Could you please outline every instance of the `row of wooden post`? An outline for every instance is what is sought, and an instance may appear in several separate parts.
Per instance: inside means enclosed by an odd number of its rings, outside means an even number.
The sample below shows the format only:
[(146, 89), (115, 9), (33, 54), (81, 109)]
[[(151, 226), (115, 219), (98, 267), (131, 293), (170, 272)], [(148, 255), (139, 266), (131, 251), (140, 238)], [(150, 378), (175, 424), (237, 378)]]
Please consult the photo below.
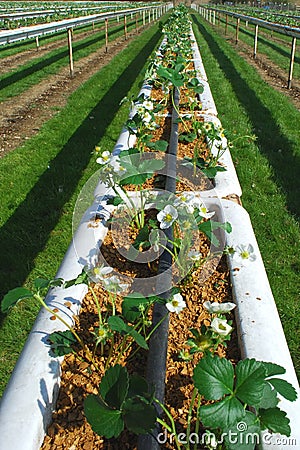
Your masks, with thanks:
[[(291, 50), (290, 56), (289, 71), (288, 78), (287, 87), (289, 90), (292, 86), (293, 71), (294, 65), (296, 46), (296, 37), (292, 37)], [(215, 11), (204, 9), (205, 12), (203, 14), (206, 20), (215, 25), (216, 19)], [(254, 39), (253, 56), (255, 59), (257, 55), (258, 39), (258, 28), (259, 30), (258, 24), (255, 24)], [(240, 18), (238, 17), (236, 18), (235, 33), (235, 41), (238, 45), (239, 38), (240, 22)], [(229, 15), (225, 13), (225, 36), (228, 32), (228, 23), (229, 23), (228, 19)], [(219, 13), (218, 24), (220, 24), (220, 17), (221, 13)]]
[[(70, 76), (73, 77), (74, 73), (73, 51), (72, 42), (73, 32), (73, 28), (68, 28), (67, 31), (68, 48), (69, 54), (69, 60)], [(151, 14), (151, 10), (149, 10), (148, 19), (149, 25), (153, 19), (153, 21), (158, 19), (158, 9), (153, 9)], [(108, 20), (106, 17), (105, 22), (105, 51), (108, 52)], [(128, 39), (127, 22), (127, 17), (128, 16), (124, 15), (124, 36), (126, 41)], [(138, 31), (138, 13), (135, 13), (135, 28), (136, 34)], [(147, 25), (146, 24), (146, 11), (144, 10), (142, 14), (143, 26)], [(36, 49), (39, 50), (40, 45), (38, 36), (36, 36)], [(93, 31), (95, 31), (95, 25), (93, 21), (92, 26)], [(119, 23), (119, 16), (117, 16), (117, 20)], [(133, 18), (133, 12), (130, 17)]]

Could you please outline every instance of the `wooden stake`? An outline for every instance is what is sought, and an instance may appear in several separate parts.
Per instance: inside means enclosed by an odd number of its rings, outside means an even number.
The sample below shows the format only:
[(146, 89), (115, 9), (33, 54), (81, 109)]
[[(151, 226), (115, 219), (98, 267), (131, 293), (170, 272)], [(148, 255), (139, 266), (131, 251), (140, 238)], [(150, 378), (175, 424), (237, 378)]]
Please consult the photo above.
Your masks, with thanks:
[(228, 16), (226, 13), (225, 27), (225, 37), (227, 35), (228, 29)]
[(255, 31), (254, 44), (254, 50), (253, 57), (256, 58), (257, 52), (258, 35), (258, 26), (256, 23), (255, 27)]
[(128, 16), (124, 15), (124, 28), (125, 40), (127, 40), (127, 17)]
[(292, 40), (292, 45), (290, 58), (290, 62), (288, 80), (288, 88), (289, 90), (292, 86), (292, 81), (294, 62), (296, 46), (296, 37), (293, 37)]
[(73, 56), (72, 45), (72, 29), (70, 28), (69, 27), (67, 31), (68, 33), (68, 40), (69, 58), (70, 76), (72, 78), (74, 74)]
[(37, 52), (39, 49), (39, 38), (40, 37), (36, 36), (36, 46)]
[(237, 18), (236, 27), (236, 44), (238, 44), (239, 27), (240, 23), (240, 18)]
[(106, 54), (108, 51), (108, 20), (106, 17), (105, 22), (105, 40)]

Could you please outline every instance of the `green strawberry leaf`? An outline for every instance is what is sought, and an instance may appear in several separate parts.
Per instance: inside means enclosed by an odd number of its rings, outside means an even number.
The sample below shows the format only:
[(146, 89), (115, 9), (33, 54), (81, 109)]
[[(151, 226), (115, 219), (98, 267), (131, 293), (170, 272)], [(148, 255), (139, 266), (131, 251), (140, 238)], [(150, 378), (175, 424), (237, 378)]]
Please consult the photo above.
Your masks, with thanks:
[(39, 290), (42, 289), (48, 288), (50, 283), (50, 280), (42, 278), (37, 278), (34, 280), (34, 284), (35, 288)]
[(77, 342), (77, 340), (73, 334), (70, 330), (66, 330), (64, 331), (60, 331), (51, 333), (48, 337), (48, 339), (51, 345), (51, 351), (52, 351), (54, 355), (59, 357), (70, 353), (73, 352), (73, 347)]
[(277, 393), (275, 389), (272, 389), (271, 385), (267, 383), (264, 386), (263, 393), (260, 402), (256, 407), (266, 409), (276, 407), (278, 403)]
[(259, 361), (254, 360), (256, 359), (246, 359), (239, 361), (236, 367), (236, 396), (242, 401), (246, 404), (253, 406), (259, 405), (263, 394), (265, 382), (265, 370), (263, 364)]
[(145, 173), (143, 174), (137, 174), (129, 176), (127, 176), (121, 180), (119, 181), (120, 186), (123, 186), (128, 184), (137, 185), (142, 185), (147, 179), (151, 178), (152, 174)]
[(286, 413), (277, 407), (273, 408), (265, 409), (259, 409), (259, 417), (261, 425), (261, 429), (267, 429), (273, 432), (282, 434), (286, 436), (291, 436), (291, 429), (289, 423), (290, 422), (286, 415)]
[(109, 198), (107, 202), (108, 205), (112, 205), (117, 206), (125, 202), (123, 200), (119, 195), (116, 195), (116, 196)]
[(212, 226), (212, 222), (210, 220), (208, 221), (199, 223), (198, 225), (198, 229), (204, 233), (208, 238), (213, 246), (218, 247), (219, 243), (219, 242), (218, 238), (214, 235)]
[(272, 378), (267, 380), (275, 389), (278, 393), (288, 400), (291, 401), (295, 401), (297, 398), (297, 393), (295, 389), (290, 383), (283, 379), (277, 378)]
[(154, 150), (159, 151), (165, 152), (167, 149), (168, 145), (169, 145), (167, 141), (163, 140), (158, 140), (154, 142), (150, 142), (146, 145), (150, 148)]
[(110, 328), (112, 331), (116, 331), (120, 333), (124, 332), (127, 333), (128, 331), (128, 327), (121, 317), (117, 316), (110, 316), (108, 319), (108, 324)]
[(145, 349), (148, 349), (148, 345), (142, 335), (139, 333), (132, 327), (128, 325), (118, 316), (110, 316), (108, 320), (108, 324), (111, 330), (126, 334), (132, 336), (132, 337), (139, 346)]
[(19, 287), (9, 291), (3, 298), (1, 305), (1, 312), (6, 313), (14, 306), (20, 301), (27, 298), (31, 298), (33, 297), (33, 293), (29, 290), (25, 288), (21, 287)]
[(147, 398), (152, 396), (152, 393), (149, 393), (149, 387), (148, 383), (146, 379), (136, 374), (134, 374), (129, 377), (129, 386), (127, 398), (134, 397), (138, 397), (136, 396)]
[(266, 372), (266, 377), (270, 377), (271, 376), (284, 374), (286, 372), (285, 368), (277, 364), (269, 362), (265, 362), (265, 361), (261, 363), (264, 365)]
[(145, 349), (148, 350), (148, 348), (149, 348), (147, 343), (143, 336), (134, 329), (132, 328), (129, 332), (128, 334), (131, 336), (132, 336), (135, 341), (140, 347)]
[(128, 322), (133, 323), (138, 319), (141, 315), (140, 307), (148, 308), (146, 307), (151, 303), (149, 299), (144, 297), (142, 294), (134, 292), (134, 293), (128, 295), (128, 296), (124, 297), (122, 304), (122, 314), (123, 316)]
[(165, 162), (161, 159), (149, 159), (142, 161), (139, 166), (138, 169), (141, 173), (145, 172), (148, 173), (152, 173), (152, 175), (155, 171), (160, 170), (165, 166)]
[(208, 400), (218, 400), (227, 394), (231, 394), (233, 390), (234, 374), (234, 370), (231, 362), (224, 358), (220, 358), (217, 356), (212, 356), (209, 354), (202, 358), (197, 365), (194, 370), (193, 378), (195, 387), (197, 388), (200, 394), (204, 396)]
[(64, 284), (64, 280), (62, 278), (58, 278), (50, 280), (42, 278), (36, 278), (34, 281), (34, 285), (36, 289), (40, 290), (42, 289), (46, 289), (52, 287), (61, 286)]
[(113, 437), (118, 437), (123, 430), (124, 426), (124, 423), (121, 415), (121, 411), (113, 409), (107, 407), (98, 396), (94, 395), (90, 395), (85, 398), (84, 404), (84, 409), (85, 415), (92, 428), (94, 432), (109, 439)]
[(245, 411), (243, 406), (239, 400), (234, 397), (227, 396), (223, 400), (216, 402), (212, 404), (201, 406), (198, 413), (200, 419), (205, 427), (214, 429), (219, 428), (223, 431), (224, 429), (228, 429), (233, 423), (237, 423), (244, 420), (245, 415)]
[(260, 425), (257, 416), (249, 411), (245, 411), (245, 415), (242, 420), (231, 425), (228, 429), (223, 431), (225, 435), (226, 450), (253, 450), (259, 442)]
[(99, 390), (100, 394), (103, 399), (110, 407), (114, 408), (121, 409), (127, 395), (129, 386), (129, 378), (128, 373), (126, 368), (120, 365), (116, 365), (109, 368), (103, 377), (99, 386)]
[(150, 404), (145, 402), (141, 399), (137, 397), (132, 398), (128, 398), (124, 405), (124, 411), (123, 415), (126, 426), (128, 429), (136, 434), (145, 434), (150, 432), (154, 429), (156, 422), (157, 415), (154, 406)]

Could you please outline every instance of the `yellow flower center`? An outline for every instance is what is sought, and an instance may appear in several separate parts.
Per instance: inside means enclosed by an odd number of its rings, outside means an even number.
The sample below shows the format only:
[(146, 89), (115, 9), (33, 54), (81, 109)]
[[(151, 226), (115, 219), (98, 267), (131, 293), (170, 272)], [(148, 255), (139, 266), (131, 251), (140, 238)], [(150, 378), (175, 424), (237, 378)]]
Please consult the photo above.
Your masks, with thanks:
[(171, 222), (173, 218), (171, 214), (167, 213), (169, 214), (166, 214), (165, 219), (166, 222)]
[(242, 251), (241, 253), (241, 257), (244, 259), (248, 259), (250, 255), (249, 256), (249, 252), (245, 250), (246, 251)]

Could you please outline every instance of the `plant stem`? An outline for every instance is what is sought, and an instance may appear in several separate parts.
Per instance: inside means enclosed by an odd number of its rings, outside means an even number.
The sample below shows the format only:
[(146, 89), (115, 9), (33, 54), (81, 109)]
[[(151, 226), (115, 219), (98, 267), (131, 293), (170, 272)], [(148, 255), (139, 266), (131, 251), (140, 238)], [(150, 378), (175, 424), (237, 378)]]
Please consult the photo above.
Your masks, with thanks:
[(166, 423), (166, 422), (159, 418), (155, 419), (157, 420), (157, 422), (166, 427), (166, 429), (174, 435), (174, 437), (177, 449), (180, 450), (181, 448), (181, 446), (178, 440), (178, 438), (174, 420), (172, 416), (168, 410), (158, 399), (154, 398), (154, 401), (159, 404), (159, 405), (162, 409), (169, 419), (171, 423), (171, 427), (169, 427)]
[(34, 294), (34, 298), (38, 300), (47, 311), (54, 316), (64, 324), (72, 333), (83, 349), (85, 349), (85, 344), (73, 328), (56, 312), (49, 307), (45, 302), (43, 298), (38, 294)]
[[(123, 354), (127, 352), (132, 344), (132, 342), (129, 343), (126, 348), (124, 348), (126, 343), (127, 338), (128, 336), (125, 337), (126, 340), (122, 340), (122, 342), (120, 343), (115, 351), (115, 354), (118, 354), (118, 356), (116, 360), (115, 364), (118, 364)], [(119, 355), (118, 353), (119, 351)]]
[[(130, 212), (130, 208), (131, 207), (134, 212), (135, 221), (138, 229), (142, 228), (140, 225), (139, 219), (138, 216), (138, 211), (134, 203), (130, 197), (126, 192), (121, 186), (118, 186), (126, 196), (126, 198), (128, 201), (130, 205), (130, 206), (125, 202), (124, 201), (126, 208), (127, 206), (127, 211), (129, 215), (130, 216), (131, 216)], [(116, 195), (120, 197), (120, 195), (118, 191), (115, 186), (112, 186), (113, 189), (116, 194)], [(127, 222), (130, 223), (130, 221)]]
[(43, 298), (38, 294), (34, 294), (34, 298), (39, 301), (44, 308), (51, 314), (53, 315), (64, 324), (67, 328), (74, 336), (80, 345), (84, 352), (89, 362), (91, 362), (97, 369), (97, 365), (93, 357), (93, 356), (88, 348), (84, 343), (80, 337), (72, 327), (56, 312), (51, 309), (45, 302)]
[[(165, 250), (175, 259), (176, 257), (174, 253), (169, 249), (165, 246), (163, 244), (159, 243), (158, 245)], [(177, 257), (176, 262), (179, 265), (180, 269), (184, 271), (184, 267), (180, 264), (179, 260)], [(172, 241), (168, 240), (169, 243), (173, 243)]]
[(139, 191), (140, 193), (141, 209), (141, 228), (144, 227), (145, 223), (145, 204), (143, 195), (143, 191), (140, 187)]
[(179, 118), (180, 118), (180, 120), (184, 127), (186, 132), (189, 133), (189, 129), (186, 125), (184, 121), (181, 117), (180, 111), (179, 110), (175, 102), (174, 95), (175, 88), (174, 90), (174, 88), (172, 89), (171, 98), (173, 107), (177, 113)]
[(99, 321), (99, 325), (102, 325), (103, 323), (102, 319), (101, 310), (97, 295), (96, 294), (92, 286), (90, 284), (89, 287), (91, 291), (96, 304), (98, 313)]
[(109, 352), (106, 362), (104, 371), (106, 372), (107, 369), (111, 358), (112, 356), (114, 344), (114, 335), (112, 335), (112, 336)]
[(191, 422), (195, 400), (198, 392), (196, 388), (194, 387), (191, 400), (189, 409), (188, 413), (187, 422), (188, 423), (186, 436), (187, 444), (187, 450), (190, 450), (190, 440), (191, 426)]
[[(200, 422), (198, 417), (198, 413), (196, 419), (195, 431), (195, 435), (198, 436), (199, 434), (199, 430)], [(197, 413), (199, 408), (200, 407), (201, 401), (201, 396), (199, 395), (198, 399), (197, 408)], [(197, 443), (194, 444), (194, 449), (192, 450), (197, 450)]]
[(162, 317), (162, 318), (153, 328), (145, 339), (147, 341), (149, 340), (151, 336), (154, 332), (167, 317), (169, 313), (166, 314), (166, 315)]
[(108, 292), (108, 297), (109, 295), (110, 302), (112, 306), (112, 315), (114, 316), (116, 312), (115, 302), (115, 298), (114, 297), (111, 293), (110, 291), (106, 291)]

